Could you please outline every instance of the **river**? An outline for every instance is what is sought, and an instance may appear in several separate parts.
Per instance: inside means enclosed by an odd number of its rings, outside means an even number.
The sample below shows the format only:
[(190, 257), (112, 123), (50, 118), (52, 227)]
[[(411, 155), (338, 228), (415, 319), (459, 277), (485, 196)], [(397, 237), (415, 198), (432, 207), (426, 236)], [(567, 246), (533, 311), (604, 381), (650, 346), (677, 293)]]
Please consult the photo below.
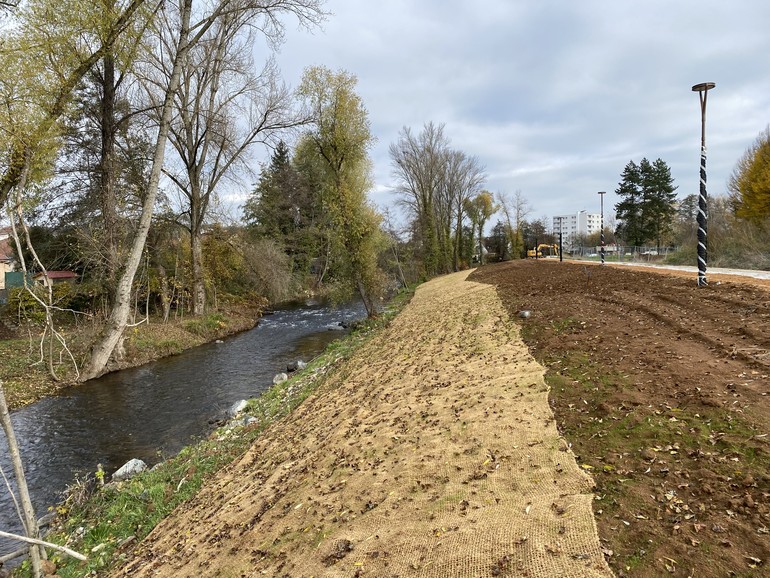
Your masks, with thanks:
[[(78, 474), (94, 472), (100, 462), (109, 474), (131, 458), (139, 458), (152, 465), (208, 433), (210, 419), (219, 417), (238, 400), (257, 396), (271, 386), (274, 375), (285, 370), (288, 364), (299, 359), (307, 361), (319, 354), (333, 340), (342, 336), (341, 323), (365, 317), (363, 305), (355, 304), (335, 308), (311, 301), (282, 307), (262, 318), (256, 328), (140, 367), (112, 373), (15, 411), (12, 418), (25, 466), (30, 493), (38, 516), (43, 515)], [(21, 525), (5, 484), (0, 481), (0, 529), (19, 533)], [(0, 467), (10, 479), (13, 472), (7, 453), (5, 435), (0, 431)], [(19, 548), (18, 544), (0, 540), (0, 555)]]

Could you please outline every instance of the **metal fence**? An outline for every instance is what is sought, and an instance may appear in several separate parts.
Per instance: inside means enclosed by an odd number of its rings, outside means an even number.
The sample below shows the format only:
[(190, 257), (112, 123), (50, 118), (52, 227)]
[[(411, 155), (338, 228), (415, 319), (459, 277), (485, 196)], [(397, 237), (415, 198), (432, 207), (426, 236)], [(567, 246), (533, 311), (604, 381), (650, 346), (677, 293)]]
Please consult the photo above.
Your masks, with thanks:
[[(605, 261), (620, 262), (655, 262), (664, 260), (668, 255), (676, 250), (676, 247), (636, 246), (629, 246), (609, 245), (605, 247)], [(601, 247), (595, 246), (577, 246), (572, 248), (564, 246), (564, 255), (575, 259), (596, 260), (600, 260), (600, 253)]]

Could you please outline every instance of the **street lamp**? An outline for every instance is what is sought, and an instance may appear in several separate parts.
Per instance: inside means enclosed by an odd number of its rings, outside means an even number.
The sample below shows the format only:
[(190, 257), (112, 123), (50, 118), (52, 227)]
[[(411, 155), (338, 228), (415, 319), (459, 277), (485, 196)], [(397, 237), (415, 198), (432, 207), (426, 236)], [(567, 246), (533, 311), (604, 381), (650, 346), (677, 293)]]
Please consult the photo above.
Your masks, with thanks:
[(603, 210), (603, 196), (607, 193), (604, 191), (597, 192), (600, 196), (600, 243), (601, 247), (600, 248), (601, 264), (604, 265), (605, 263), (605, 238), (604, 233)]
[(706, 159), (705, 126), (707, 92), (715, 87), (715, 83), (710, 82), (693, 85), (691, 90), (699, 93), (701, 113), (701, 145), (700, 168), (700, 185), (697, 220), (698, 228), (697, 237), (698, 243), (697, 247), (698, 275), (697, 283), (699, 287), (707, 286), (706, 272), (708, 255), (707, 232), (707, 220), (708, 210), (706, 184)]

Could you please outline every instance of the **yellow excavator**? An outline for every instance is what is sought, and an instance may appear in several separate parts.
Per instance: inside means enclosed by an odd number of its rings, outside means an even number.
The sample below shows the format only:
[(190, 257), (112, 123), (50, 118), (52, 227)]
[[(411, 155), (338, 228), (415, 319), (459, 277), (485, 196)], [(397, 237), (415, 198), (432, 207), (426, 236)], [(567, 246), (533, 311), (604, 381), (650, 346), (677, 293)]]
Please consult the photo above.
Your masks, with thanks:
[(559, 248), (558, 244), (539, 244), (536, 249), (531, 249), (527, 251), (527, 258), (541, 258), (545, 256), (553, 256), (558, 257), (559, 253)]

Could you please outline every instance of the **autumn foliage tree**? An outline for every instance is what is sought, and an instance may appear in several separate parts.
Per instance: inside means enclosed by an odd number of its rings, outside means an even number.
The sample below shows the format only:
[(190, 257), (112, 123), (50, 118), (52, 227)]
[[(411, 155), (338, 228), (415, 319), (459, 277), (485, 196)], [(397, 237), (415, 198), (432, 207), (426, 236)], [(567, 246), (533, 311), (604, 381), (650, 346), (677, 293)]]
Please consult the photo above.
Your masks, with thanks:
[(770, 218), (770, 126), (759, 134), (755, 141), (738, 161), (728, 182), (728, 188), (736, 216), (756, 224), (766, 221)]
[(371, 188), (369, 150), (374, 142), (366, 109), (360, 97), (355, 91), (357, 78), (343, 70), (335, 72), (325, 67), (318, 66), (306, 69), (298, 93), (314, 123), (314, 128), (306, 133), (304, 140), (306, 152), (314, 154), (322, 171), (320, 189), (322, 209), (328, 216), (330, 226), (327, 231), (331, 249), (336, 246), (342, 253), (340, 264), (344, 279), (358, 291), (370, 317), (377, 313), (377, 301), (384, 291), (384, 276), (378, 265), (378, 254), (384, 240), (380, 227), (381, 217), (368, 201), (367, 193)]
[(483, 231), (486, 223), (492, 215), (498, 211), (499, 206), (495, 204), (493, 195), (490, 191), (483, 190), (476, 195), (467, 199), (465, 203), (466, 211), (471, 221), (471, 237), (474, 238), (474, 231), (478, 231), (478, 243), (475, 247), (479, 253), (479, 263), (484, 264)]

